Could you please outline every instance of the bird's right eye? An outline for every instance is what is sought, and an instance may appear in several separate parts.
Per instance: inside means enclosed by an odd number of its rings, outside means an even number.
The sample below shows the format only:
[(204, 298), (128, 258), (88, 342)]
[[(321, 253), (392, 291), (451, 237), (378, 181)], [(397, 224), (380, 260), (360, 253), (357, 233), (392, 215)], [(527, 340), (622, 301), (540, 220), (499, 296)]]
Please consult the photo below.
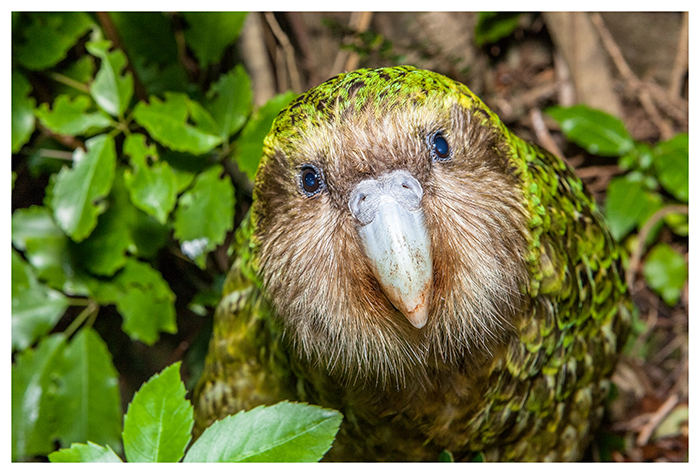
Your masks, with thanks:
[(315, 195), (321, 191), (324, 187), (323, 176), (320, 170), (311, 164), (302, 166), (300, 174), (300, 186), (303, 193), (310, 197)]

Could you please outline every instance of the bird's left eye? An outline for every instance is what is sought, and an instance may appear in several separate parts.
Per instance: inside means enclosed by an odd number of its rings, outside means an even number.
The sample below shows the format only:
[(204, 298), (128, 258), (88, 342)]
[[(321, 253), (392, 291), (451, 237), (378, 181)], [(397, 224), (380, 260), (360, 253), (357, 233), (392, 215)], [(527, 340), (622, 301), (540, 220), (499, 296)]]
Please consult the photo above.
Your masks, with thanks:
[(431, 153), (434, 160), (439, 161), (445, 161), (451, 158), (451, 151), (448, 143), (446, 139), (441, 132), (437, 132), (432, 135), (430, 139)]
[(300, 186), (304, 194), (310, 197), (315, 195), (321, 191), (324, 185), (322, 173), (314, 166), (309, 164), (302, 166), (300, 176)]

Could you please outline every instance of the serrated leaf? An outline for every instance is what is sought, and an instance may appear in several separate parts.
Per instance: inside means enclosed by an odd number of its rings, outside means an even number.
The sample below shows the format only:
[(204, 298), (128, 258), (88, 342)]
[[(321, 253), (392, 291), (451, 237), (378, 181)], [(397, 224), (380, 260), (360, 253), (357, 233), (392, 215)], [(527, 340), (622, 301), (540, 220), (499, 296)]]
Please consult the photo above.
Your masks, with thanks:
[(167, 162), (161, 161), (154, 162), (150, 167), (147, 163), (147, 156), (151, 156), (157, 161), (158, 157), (155, 146), (146, 147), (146, 137), (140, 134), (133, 134), (126, 138), (124, 145), (124, 152), (131, 156), (131, 162), (134, 169), (133, 173), (127, 169), (124, 173), (125, 182), (129, 191), (131, 199), (135, 206), (154, 217), (162, 224), (166, 223), (169, 215), (175, 206), (177, 195), (177, 179), (175, 173)]
[(56, 394), (56, 402), (60, 409), (56, 412), (57, 436), (64, 447), (74, 442), (90, 440), (100, 444), (118, 446), (120, 441), (121, 423), (121, 404), (117, 372), (112, 362), (111, 355), (105, 343), (93, 328), (80, 329), (65, 348), (62, 359), (59, 389)]
[(251, 111), (253, 95), (250, 79), (242, 65), (238, 65), (231, 71), (221, 77), (217, 83), (213, 84), (207, 94), (207, 108), (218, 125), (218, 135), (225, 141), (230, 136), (239, 131), (244, 124)]
[(660, 295), (669, 306), (674, 306), (678, 301), (682, 289), (687, 279), (687, 265), (683, 257), (671, 247), (667, 244), (661, 243), (655, 246), (649, 253), (644, 261), (643, 272), (645, 278), (650, 288)]
[(32, 70), (39, 70), (51, 67), (65, 58), (69, 49), (86, 33), (95, 26), (89, 14), (81, 12), (35, 12), (26, 14), (26, 22), (16, 29), (18, 37), (13, 39), (13, 56), (20, 64)]
[(29, 208), (16, 210), (12, 217), (12, 243), (18, 249), (24, 252), (27, 259), (31, 264), (38, 278), (45, 281), (51, 287), (72, 295), (87, 295), (88, 291), (83, 281), (83, 277), (75, 268), (69, 239), (61, 229), (57, 226), (49, 209), (41, 206), (33, 206)]
[(11, 317), (12, 329), (12, 350), (23, 350), (31, 345), (40, 337), (48, 333), (55, 325), (68, 307), (68, 301), (63, 294), (53, 290), (38, 281), (31, 267), (21, 257), (17, 252), (12, 250), (12, 313)]
[(262, 155), (263, 143), (265, 137), (269, 131), (275, 118), (279, 113), (283, 109), (297, 96), (291, 92), (275, 96), (271, 99), (256, 112), (243, 129), (237, 143), (235, 158), (240, 169), (245, 172), (251, 181), (253, 181)]
[(194, 421), (192, 404), (185, 398), (186, 391), (180, 377), (180, 362), (177, 362), (151, 378), (143, 385), (135, 395), (124, 418), (124, 427), (123, 436), (126, 459), (130, 462), (176, 462), (181, 459), (190, 440)]
[(621, 156), (630, 151), (634, 146), (634, 141), (621, 120), (601, 111), (581, 105), (577, 105), (568, 108), (556, 106), (548, 108), (546, 112), (557, 121), (567, 138), (588, 151), (589, 153), (602, 156)]
[(49, 459), (51, 463), (66, 462), (74, 463), (79, 462), (89, 462), (93, 463), (102, 462), (122, 462), (118, 455), (108, 446), (104, 447), (89, 441), (86, 444), (74, 443), (68, 448), (62, 449), (49, 454)]
[(242, 412), (218, 421), (211, 425), (192, 446), (185, 457), (184, 462), (316, 462), (330, 449), (343, 417), (338, 411), (300, 403), (282, 402), (269, 407), (259, 406), (247, 412)]
[(30, 96), (32, 89), (31, 85), (24, 75), (16, 71), (12, 71), (12, 153), (17, 153), (21, 148), (29, 139), (35, 127), (34, 108), (36, 103), (34, 98)]
[(196, 121), (194, 126), (187, 123), (191, 107), (189, 98), (185, 94), (165, 92), (165, 102), (152, 95), (149, 99), (150, 103), (139, 102), (134, 109), (134, 117), (137, 123), (145, 128), (155, 140), (174, 150), (196, 154), (202, 154), (208, 152), (222, 141), (219, 137), (198, 127)]
[(66, 338), (61, 334), (54, 334), (40, 341), (35, 349), (28, 349), (19, 355), (12, 367), (12, 461), (20, 460), (32, 455), (50, 453), (54, 448), (53, 441), (55, 426), (51, 416), (55, 413), (55, 402), (52, 395), (56, 388), (55, 377), (60, 367), (60, 361)]
[(688, 202), (689, 194), (689, 138), (688, 134), (680, 134), (669, 140), (661, 143), (654, 148), (652, 153), (654, 166), (656, 170), (659, 180), (664, 188), (675, 197), (681, 201)]
[(36, 115), (47, 128), (60, 135), (68, 135), (72, 136), (84, 134), (88, 132), (95, 132), (110, 126), (111, 120), (108, 115), (103, 112), (99, 112), (87, 113), (88, 109), (91, 107), (92, 103), (89, 97), (82, 95), (76, 97), (73, 101), (68, 95), (60, 95), (55, 99), (52, 110), (46, 103), (42, 104), (36, 111)]
[(605, 213), (611, 233), (616, 240), (620, 240), (637, 226), (641, 225), (657, 210), (662, 206), (662, 200), (658, 194), (647, 191), (642, 180), (635, 180), (633, 175), (625, 175), (625, 176), (613, 178), (608, 185), (605, 204)]
[(206, 68), (210, 64), (219, 62), (226, 48), (238, 39), (246, 16), (246, 12), (182, 12), (181, 15), (186, 19), (188, 27), (185, 31), (185, 40), (196, 56), (202, 68)]
[(216, 165), (197, 176), (191, 189), (187, 191), (181, 196), (176, 210), (174, 223), (175, 237), (180, 241), (183, 252), (196, 262), (200, 267), (205, 268), (206, 253), (212, 250), (225, 239), (226, 233), (233, 228), (233, 217), (235, 200), (232, 185), (227, 175), (222, 176), (223, 167)]
[(136, 339), (150, 345), (157, 341), (159, 337), (159, 332), (175, 333), (177, 330), (174, 304), (175, 296), (160, 273), (147, 264), (138, 261), (132, 258), (128, 258), (125, 266), (110, 280), (90, 281), (91, 293), (100, 304), (115, 304), (119, 313), (123, 318), (122, 328), (132, 339)]
[(73, 156), (73, 168), (64, 167), (58, 174), (51, 195), (51, 203), (56, 221), (61, 228), (76, 242), (82, 241), (90, 234), (97, 224), (97, 216), (105, 211), (105, 207), (99, 201), (107, 195), (111, 189), (115, 171), (116, 157), (114, 139), (108, 135), (100, 135), (86, 141), (87, 153), (78, 148)]
[(122, 74), (127, 62), (126, 56), (121, 50), (109, 51), (111, 42), (103, 40), (86, 43), (86, 48), (91, 54), (101, 59), (100, 69), (90, 87), (90, 93), (97, 104), (105, 111), (115, 117), (121, 117), (128, 106), (133, 94), (133, 77), (130, 72)]
[(128, 250), (135, 244), (131, 234), (135, 226), (137, 209), (132, 205), (122, 178), (118, 176), (114, 179), (108, 202), (108, 210), (98, 218), (98, 223), (94, 230), (89, 237), (75, 247), (76, 255), (82, 266), (98, 276), (111, 276), (126, 264)]

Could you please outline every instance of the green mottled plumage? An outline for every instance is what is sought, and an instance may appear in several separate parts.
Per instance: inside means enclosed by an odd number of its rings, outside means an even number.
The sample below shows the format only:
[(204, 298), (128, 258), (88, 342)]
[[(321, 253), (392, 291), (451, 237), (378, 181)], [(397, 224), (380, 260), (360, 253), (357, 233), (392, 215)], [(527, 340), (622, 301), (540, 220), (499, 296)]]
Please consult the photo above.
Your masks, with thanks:
[[(466, 87), (437, 74), (408, 67), (353, 71), (336, 77), (302, 95), (278, 116), (265, 142), (264, 155), (258, 172), (251, 216), (238, 230), (234, 259), (215, 318), (214, 332), (203, 376), (194, 395), (198, 430), (226, 414), (290, 398), (339, 409), (346, 415), (338, 437), (326, 460), (436, 460), (441, 451), (448, 448), (459, 460), (482, 451), (486, 460), (578, 460), (600, 419), (617, 356), (626, 339), (629, 322), (629, 304), (618, 249), (603, 224), (595, 203), (571, 169), (551, 154), (518, 138)], [(412, 327), (387, 303), (367, 269), (353, 233), (354, 225), (346, 206), (348, 191), (358, 180), (399, 167), (409, 169), (425, 187), (424, 203), (433, 240), (435, 290), (428, 325), (420, 331)], [(299, 168), (305, 162), (324, 169), (327, 190), (311, 199), (299, 192)], [(425, 134), (440, 128), (454, 149), (454, 158), (446, 163), (431, 163), (425, 151)]]

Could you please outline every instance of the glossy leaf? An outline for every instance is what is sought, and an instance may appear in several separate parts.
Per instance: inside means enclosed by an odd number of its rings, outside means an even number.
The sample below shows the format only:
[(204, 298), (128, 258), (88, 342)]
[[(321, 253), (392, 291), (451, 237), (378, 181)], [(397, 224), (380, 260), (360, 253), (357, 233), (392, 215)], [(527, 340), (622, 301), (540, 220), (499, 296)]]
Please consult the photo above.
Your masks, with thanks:
[(224, 241), (227, 232), (232, 229), (235, 199), (232, 185), (227, 175), (222, 175), (223, 169), (220, 165), (216, 165), (198, 175), (194, 181), (193, 186), (180, 197), (174, 220), (175, 237), (180, 241), (183, 252), (201, 267), (205, 267), (206, 254)]
[(689, 138), (688, 134), (679, 134), (670, 140), (660, 143), (653, 149), (653, 161), (659, 180), (665, 189), (680, 201), (688, 202), (689, 194)]
[(624, 176), (613, 178), (608, 186), (605, 204), (605, 212), (611, 233), (615, 239), (619, 241), (633, 229), (641, 225), (657, 210), (662, 206), (662, 200), (658, 194), (647, 191), (642, 180), (637, 178), (632, 173)]
[(175, 318), (175, 296), (160, 273), (149, 265), (129, 257), (125, 266), (111, 280), (90, 281), (91, 291), (95, 299), (102, 304), (115, 304), (118, 311), (123, 318), (122, 328), (132, 339), (136, 339), (150, 345), (157, 341), (161, 332), (175, 333), (177, 329)]
[(655, 246), (649, 253), (644, 261), (643, 272), (645, 278), (651, 289), (661, 296), (666, 304), (673, 306), (677, 303), (680, 297), (681, 291), (687, 279), (688, 273), (687, 265), (683, 257), (671, 247), (667, 244), (661, 243)]
[(91, 107), (92, 103), (89, 97), (82, 95), (76, 97), (73, 101), (68, 95), (60, 95), (55, 99), (52, 110), (46, 103), (42, 104), (36, 112), (37, 117), (41, 120), (42, 124), (52, 131), (60, 135), (68, 135), (72, 136), (81, 135), (91, 131), (96, 132), (111, 125), (111, 120), (108, 115), (103, 112), (99, 112), (87, 113), (88, 109)]
[(31, 455), (50, 453), (54, 448), (53, 440), (55, 429), (55, 423), (52, 416), (56, 408), (53, 394), (56, 389), (55, 378), (60, 369), (61, 358), (65, 340), (63, 334), (54, 334), (40, 341), (35, 349), (29, 349), (19, 354), (12, 368), (12, 460), (21, 460)]
[(57, 436), (64, 447), (74, 442), (90, 440), (103, 445), (119, 446), (121, 429), (121, 404), (117, 372), (112, 362), (111, 355), (105, 343), (93, 328), (83, 328), (73, 337), (63, 352), (60, 382), (56, 395), (56, 403), (60, 409), (56, 411)]
[(621, 120), (601, 111), (581, 105), (577, 105), (568, 108), (556, 106), (548, 108), (546, 112), (557, 121), (566, 137), (592, 154), (604, 156), (621, 156), (630, 151), (634, 146), (634, 141)]
[(79, 443), (74, 443), (68, 448), (62, 449), (49, 454), (49, 460), (54, 463), (63, 462), (73, 463), (80, 462), (88, 462), (92, 463), (105, 462), (122, 462), (121, 458), (108, 446), (104, 447), (89, 441), (85, 444)]
[(269, 131), (275, 118), (279, 113), (283, 109), (297, 96), (293, 92), (288, 92), (284, 94), (278, 95), (271, 99), (255, 113), (245, 126), (237, 142), (237, 146), (235, 156), (236, 161), (240, 169), (245, 172), (251, 181), (253, 181), (262, 155), (263, 143), (265, 137)]
[(210, 89), (207, 95), (208, 101), (206, 106), (218, 126), (218, 135), (224, 140), (241, 129), (251, 111), (253, 95), (250, 78), (243, 67), (239, 65), (231, 71), (220, 78)]
[(74, 266), (71, 249), (70, 240), (55, 222), (50, 210), (41, 206), (33, 206), (29, 208), (15, 210), (12, 217), (12, 243), (19, 250), (23, 251), (27, 259), (31, 263), (38, 278), (45, 281), (51, 287), (72, 295), (87, 295), (87, 290)]
[(477, 46), (482, 46), (494, 43), (512, 34), (518, 28), (521, 13), (515, 12), (479, 12), (477, 19), (477, 23), (474, 30), (474, 39)]
[(160, 223), (165, 224), (171, 211), (175, 206), (177, 195), (177, 183), (175, 173), (167, 162), (161, 161), (155, 161), (149, 166), (147, 162), (148, 156), (158, 159), (157, 151), (154, 145), (146, 147), (146, 136), (138, 134), (131, 134), (124, 142), (124, 152), (130, 156), (134, 172), (128, 169), (124, 170), (124, 178), (134, 205), (148, 214), (156, 218)]
[(203, 127), (198, 127), (199, 123), (192, 117), (195, 125), (189, 125), (188, 120), (191, 111), (190, 100), (185, 94), (177, 93), (165, 93), (165, 102), (152, 95), (149, 104), (139, 102), (134, 110), (134, 117), (137, 123), (145, 128), (155, 140), (176, 151), (189, 152), (195, 154), (203, 154), (212, 149), (220, 143), (221, 139), (210, 131), (213, 120), (209, 115)]
[(123, 436), (126, 459), (130, 462), (176, 462), (181, 459), (190, 440), (192, 428), (194, 424), (193, 407), (186, 397), (186, 391), (180, 377), (180, 362), (168, 367), (147, 381), (135, 395), (124, 418), (124, 429)]
[(131, 101), (134, 89), (133, 77), (129, 71), (123, 74), (127, 61), (125, 54), (121, 50), (109, 51), (111, 42), (103, 40), (86, 43), (86, 48), (93, 55), (101, 59), (100, 69), (90, 87), (90, 93), (97, 104), (106, 112), (115, 117), (121, 117)]
[(73, 156), (73, 168), (64, 167), (57, 176), (52, 192), (51, 204), (56, 222), (75, 242), (83, 241), (90, 234), (97, 224), (97, 216), (105, 211), (105, 205), (99, 201), (109, 194), (112, 185), (116, 163), (116, 156), (114, 140), (110, 135), (100, 135), (86, 141), (87, 153), (78, 148)]
[(242, 412), (218, 421), (211, 425), (193, 445), (185, 457), (184, 462), (314, 462), (320, 460), (330, 448), (342, 420), (342, 416), (338, 411), (300, 403), (281, 402), (273, 406), (267, 407), (259, 406), (247, 412)]
[(30, 346), (40, 337), (48, 333), (55, 325), (68, 308), (68, 302), (65, 296), (61, 293), (51, 289), (38, 281), (29, 264), (25, 262), (17, 252), (12, 250), (12, 313), (11, 318), (12, 330), (11, 337), (13, 350), (23, 350)]
[(35, 99), (30, 96), (32, 89), (30, 83), (23, 74), (13, 70), (12, 77), (12, 153), (17, 153), (21, 148), (29, 139), (35, 127), (34, 109), (35, 105)]
[(79, 12), (33, 12), (26, 14), (26, 23), (17, 28), (17, 37), (13, 37), (13, 56), (21, 65), (29, 69), (39, 70), (51, 67), (65, 58), (69, 49), (86, 33), (95, 25), (87, 13)]
[(246, 12), (184, 12), (180, 14), (187, 20), (188, 27), (185, 31), (185, 39), (189, 47), (197, 58), (202, 68), (206, 68), (210, 64), (219, 62), (226, 48), (235, 42), (238, 38), (242, 29), (246, 15)]
[(118, 176), (114, 181), (108, 200), (109, 205), (107, 211), (98, 218), (98, 223), (91, 235), (75, 247), (77, 257), (84, 268), (97, 275), (104, 276), (110, 276), (123, 267), (126, 263), (128, 251), (134, 244), (132, 234), (136, 221), (137, 210), (132, 204), (122, 178)]

